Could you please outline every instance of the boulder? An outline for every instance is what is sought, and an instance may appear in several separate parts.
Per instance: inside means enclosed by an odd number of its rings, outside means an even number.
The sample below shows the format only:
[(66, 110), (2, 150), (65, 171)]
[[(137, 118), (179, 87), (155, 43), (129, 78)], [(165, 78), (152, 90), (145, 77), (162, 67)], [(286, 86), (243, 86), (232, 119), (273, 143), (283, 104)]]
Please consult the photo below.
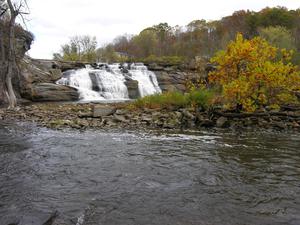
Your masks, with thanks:
[(218, 118), (216, 122), (216, 126), (219, 128), (226, 128), (230, 127), (230, 121), (225, 117), (221, 117), (219, 118)]
[(94, 105), (93, 110), (93, 116), (94, 118), (98, 118), (100, 117), (113, 115), (116, 112), (116, 108), (111, 106), (105, 105)]
[(127, 123), (128, 122), (125, 117), (126, 116), (120, 115), (116, 115), (115, 113), (114, 117), (114, 121), (117, 122)]
[(182, 115), (188, 119), (193, 120), (195, 119), (195, 117), (192, 113), (185, 109), (183, 110), (182, 111)]
[(138, 86), (138, 81), (130, 79), (128, 79), (125, 81), (125, 85), (127, 86), (128, 91), (128, 95), (130, 99), (136, 99), (140, 97), (140, 94)]
[(199, 125), (201, 127), (209, 128), (214, 127), (215, 124), (214, 121), (207, 119), (206, 119), (202, 121), (201, 122)]
[(148, 69), (152, 71), (163, 71), (164, 69), (164, 67), (160, 66), (155, 63), (152, 63), (148, 65)]
[(38, 84), (34, 84), (31, 89), (31, 93), (29, 97), (33, 101), (75, 101), (79, 99), (79, 94), (76, 89), (71, 87), (59, 85), (51, 83), (40, 83)]

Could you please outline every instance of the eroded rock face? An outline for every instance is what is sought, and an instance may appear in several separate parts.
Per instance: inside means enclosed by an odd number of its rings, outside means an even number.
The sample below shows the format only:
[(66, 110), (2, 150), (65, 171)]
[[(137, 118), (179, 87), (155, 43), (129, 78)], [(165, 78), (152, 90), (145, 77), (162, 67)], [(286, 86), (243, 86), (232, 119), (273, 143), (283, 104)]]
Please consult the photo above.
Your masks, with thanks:
[[(24, 56), (26, 52), (30, 49), (30, 46), (33, 40), (33, 36), (30, 32), (26, 31), (21, 27), (19, 26), (15, 26), (15, 48), (14, 50), (16, 58), (16, 64), (19, 65), (20, 61)], [(8, 43), (6, 35), (0, 35), (0, 49), (1, 53), (0, 68), (0, 77), (4, 77), (7, 72), (8, 60)], [(17, 98), (20, 98), (20, 78), (19, 80), (20, 75), (18, 66), (13, 66), (13, 71), (12, 82)], [(0, 105), (3, 104), (7, 104), (7, 100), (6, 95), (3, 90), (4, 90), (4, 82), (5, 82), (2, 78), (0, 81)], [(0, 23), (0, 33), (5, 34), (7, 34), (7, 23), (6, 23), (1, 20)]]
[(140, 97), (140, 95), (138, 85), (138, 81), (130, 79), (129, 79), (125, 81), (125, 85), (127, 86), (128, 92), (128, 97), (131, 99), (136, 99)]
[(29, 96), (31, 101), (74, 101), (78, 100), (79, 96), (79, 94), (76, 89), (71, 87), (59, 85), (51, 83), (40, 83), (36, 84), (33, 84), (31, 88), (31, 95)]
[(173, 72), (159, 71), (155, 71), (159, 85), (163, 92), (174, 91), (179, 91), (184, 92), (185, 90), (185, 77), (187, 76), (185, 72)]
[(41, 60), (32, 59), (28, 57), (24, 57), (21, 63), (20, 90), (20, 95), (24, 98), (33, 101), (75, 101), (79, 99), (79, 95), (76, 89), (60, 85), (55, 84), (56, 81), (62, 77), (62, 73), (61, 69), (55, 68), (53, 65), (55, 64), (45, 63)]
[(78, 69), (85, 68), (85, 64), (87, 63), (77, 62), (59, 61), (55, 60), (39, 59), (34, 59), (30, 58), (31, 62), (36, 66), (44, 70), (57, 69), (61, 70), (63, 72), (73, 69)]

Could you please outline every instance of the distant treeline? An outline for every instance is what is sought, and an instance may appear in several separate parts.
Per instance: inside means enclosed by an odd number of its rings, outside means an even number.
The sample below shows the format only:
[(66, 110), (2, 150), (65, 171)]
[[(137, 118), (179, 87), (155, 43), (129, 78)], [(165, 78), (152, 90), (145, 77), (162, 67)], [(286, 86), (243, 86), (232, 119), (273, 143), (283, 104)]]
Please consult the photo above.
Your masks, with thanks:
[(245, 38), (250, 39), (256, 36), (260, 36), (264, 38), (276, 47), (296, 50), (293, 62), (299, 64), (300, 58), (300, 8), (296, 10), (289, 10), (283, 7), (277, 7), (275, 8), (266, 8), (258, 12), (248, 11), (243, 10), (235, 12), (231, 15), (215, 21), (197, 20), (193, 21), (185, 26), (177, 26), (171, 27), (166, 23), (162, 23), (147, 28), (143, 30), (137, 35), (130, 35), (126, 34), (115, 38), (113, 42), (101, 48), (97, 48), (96, 39), (88, 36), (71, 38), (70, 44), (63, 45), (60, 54), (55, 54), (55, 58), (67, 60), (104, 61), (126, 61), (131, 60), (150, 61), (172, 61), (176, 63), (193, 59), (197, 56), (208, 58), (214, 55), (217, 51), (225, 48), (230, 41), (235, 39), (237, 33), (241, 33)]

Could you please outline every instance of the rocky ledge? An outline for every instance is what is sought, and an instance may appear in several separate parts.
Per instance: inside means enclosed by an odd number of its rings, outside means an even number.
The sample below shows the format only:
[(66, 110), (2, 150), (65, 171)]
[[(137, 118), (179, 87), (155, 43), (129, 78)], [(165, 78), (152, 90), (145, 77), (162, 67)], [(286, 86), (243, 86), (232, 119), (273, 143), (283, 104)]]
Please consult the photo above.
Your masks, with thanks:
[(115, 128), (138, 129), (144, 128), (149, 129), (165, 129), (182, 130), (189, 129), (193, 130), (214, 129), (226, 129), (240, 132), (245, 131), (269, 130), (286, 131), (300, 131), (300, 108), (285, 108), (280, 111), (276, 111), (255, 113), (231, 113), (219, 111), (197, 112), (191, 109), (163, 110), (149, 109), (131, 110), (127, 104), (94, 104), (90, 103), (86, 104), (64, 104), (49, 103), (45, 104), (36, 104), (19, 108), (14, 110), (0, 109), (0, 120), (13, 120), (34, 122), (42, 126), (58, 129), (66, 128), (83, 129)]

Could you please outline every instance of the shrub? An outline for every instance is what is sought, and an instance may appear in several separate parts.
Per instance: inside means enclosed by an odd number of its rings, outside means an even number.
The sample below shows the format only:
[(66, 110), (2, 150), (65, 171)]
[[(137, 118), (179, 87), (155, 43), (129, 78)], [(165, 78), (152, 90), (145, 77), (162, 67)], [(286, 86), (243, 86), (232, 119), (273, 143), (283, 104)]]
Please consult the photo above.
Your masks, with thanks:
[(212, 58), (211, 62), (218, 65), (216, 70), (209, 73), (209, 82), (222, 86), (222, 95), (227, 108), (231, 108), (240, 109), (251, 112), (259, 108), (266, 106), (278, 107), (283, 103), (292, 103), (298, 101), (294, 93), (300, 90), (300, 74), (298, 68), (291, 63), (292, 52), (284, 49), (279, 50), (278, 48), (271, 46), (268, 42), (261, 38), (257, 37), (250, 40), (245, 40), (241, 34), (238, 34), (235, 41), (230, 42), (226, 50), (218, 52), (216, 56)]
[(129, 106), (131, 108), (139, 108), (162, 109), (176, 109), (186, 107), (191, 107), (196, 108), (200, 107), (203, 109), (207, 109), (211, 105), (214, 96), (214, 92), (209, 90), (191, 90), (190, 92), (185, 94), (178, 92), (169, 92), (148, 96), (138, 99)]
[(199, 90), (194, 89), (196, 90), (192, 90), (187, 94), (188, 102), (189, 105), (195, 108), (199, 108), (199, 107), (205, 110), (206, 109), (211, 105), (215, 94), (214, 91), (210, 90), (202, 89), (204, 90)]
[(183, 107), (187, 105), (187, 100), (186, 96), (179, 92), (167, 92), (167, 93), (151, 95), (139, 99), (134, 102), (133, 105), (138, 108), (179, 108)]

